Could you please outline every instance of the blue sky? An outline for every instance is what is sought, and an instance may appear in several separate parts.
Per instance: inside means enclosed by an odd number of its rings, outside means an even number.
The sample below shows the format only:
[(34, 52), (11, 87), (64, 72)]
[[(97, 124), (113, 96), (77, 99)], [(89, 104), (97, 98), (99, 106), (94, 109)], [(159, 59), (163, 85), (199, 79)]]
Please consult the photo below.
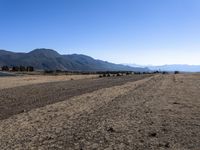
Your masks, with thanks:
[(36, 48), (51, 48), (56, 50), (62, 54), (80, 53), (92, 56), (92, 57), (117, 63), (129, 63), (161, 65), (164, 64), (200, 64), (200, 0), (0, 0), (0, 49), (4, 49), (19, 52), (27, 52)]

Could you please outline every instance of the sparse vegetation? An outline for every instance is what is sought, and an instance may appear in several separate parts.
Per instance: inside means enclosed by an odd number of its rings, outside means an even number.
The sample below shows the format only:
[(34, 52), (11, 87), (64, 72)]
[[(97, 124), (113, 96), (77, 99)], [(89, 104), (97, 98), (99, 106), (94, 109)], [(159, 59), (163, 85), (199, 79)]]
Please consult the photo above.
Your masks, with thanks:
[(6, 71), (19, 72), (33, 72), (34, 71), (34, 67), (30, 66), (25, 67), (27, 66), (13, 66), (11, 67), (7, 66), (3, 66), (1, 67), (0, 67), (2, 71)]
[(181, 72), (177, 71), (174, 71), (174, 74), (179, 74)]
[(3, 66), (2, 69), (2, 71), (9, 71), (9, 67), (7, 66)]

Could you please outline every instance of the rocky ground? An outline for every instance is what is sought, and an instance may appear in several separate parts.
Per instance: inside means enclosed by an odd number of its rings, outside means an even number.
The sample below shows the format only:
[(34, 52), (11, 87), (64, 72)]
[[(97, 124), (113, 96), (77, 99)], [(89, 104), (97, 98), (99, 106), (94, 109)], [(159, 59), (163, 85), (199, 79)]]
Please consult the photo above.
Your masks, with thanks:
[[(76, 150), (105, 149), (109, 150), (118, 149), (160, 149), (189, 150), (187, 149), (199, 150), (200, 146), (200, 91), (200, 75), (185, 74), (179, 74), (175, 75), (134, 76), (94, 79), (87, 79), (77, 82), (73, 81), (52, 83), (41, 84), (1, 90), (0, 95), (1, 118), (0, 123), (0, 149), (78, 149)], [(25, 111), (20, 110), (21, 106)], [(60, 93), (54, 96), (56, 92)], [(11, 108), (15, 110), (18, 111), (12, 111)]]

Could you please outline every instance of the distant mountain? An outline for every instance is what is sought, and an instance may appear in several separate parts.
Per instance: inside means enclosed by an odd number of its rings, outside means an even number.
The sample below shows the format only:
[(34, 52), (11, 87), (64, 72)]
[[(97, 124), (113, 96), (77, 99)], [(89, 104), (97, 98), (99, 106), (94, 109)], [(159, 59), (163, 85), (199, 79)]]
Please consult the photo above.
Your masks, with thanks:
[(147, 66), (149, 65), (144, 66), (135, 64), (125, 64), (128, 65), (132, 67), (147, 67), (151, 70), (154, 71), (170, 71), (168, 72), (174, 71), (189, 72), (200, 72), (200, 65), (195, 65), (179, 64), (168, 65), (156, 66), (149, 66), (151, 65)]
[(200, 72), (200, 65), (186, 65), (177, 64), (173, 65), (169, 65), (157, 66), (148, 66), (149, 69), (152, 70), (168, 71), (174, 71), (189, 72)]
[(32, 66), (37, 69), (44, 70), (54, 70), (75, 71), (138, 71), (142, 72), (144, 71), (148, 71), (148, 69), (147, 68), (135, 67), (131, 67), (126, 65), (116, 64), (100, 60), (94, 59), (91, 57), (84, 55), (75, 54), (69, 55), (61, 55), (55, 51), (50, 49), (36, 49), (28, 53), (16, 53), (8, 51), (2, 50), (0, 50), (0, 66), (6, 65), (9, 66), (21, 66), (19, 65), (28, 66)]
[(133, 64), (127, 63), (123, 63), (123, 65), (126, 65), (132, 67), (136, 67), (145, 68), (149, 68), (145, 65)]

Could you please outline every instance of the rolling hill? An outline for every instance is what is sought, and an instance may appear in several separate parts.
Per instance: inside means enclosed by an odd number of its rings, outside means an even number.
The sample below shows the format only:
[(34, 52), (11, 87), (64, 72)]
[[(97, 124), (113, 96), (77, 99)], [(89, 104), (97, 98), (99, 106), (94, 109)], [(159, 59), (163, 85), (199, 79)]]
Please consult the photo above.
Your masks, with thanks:
[(144, 71), (148, 71), (148, 68), (132, 67), (124, 65), (112, 63), (100, 60), (94, 59), (91, 57), (84, 55), (76, 54), (66, 55), (62, 55), (51, 49), (36, 49), (28, 53), (17, 53), (9, 51), (4, 50), (0, 50), (0, 66), (5, 66), (3, 65), (12, 66), (21, 66), (19, 65), (27, 66), (32, 66), (36, 69), (41, 70), (54, 70), (73, 71), (140, 71), (140, 72)]

